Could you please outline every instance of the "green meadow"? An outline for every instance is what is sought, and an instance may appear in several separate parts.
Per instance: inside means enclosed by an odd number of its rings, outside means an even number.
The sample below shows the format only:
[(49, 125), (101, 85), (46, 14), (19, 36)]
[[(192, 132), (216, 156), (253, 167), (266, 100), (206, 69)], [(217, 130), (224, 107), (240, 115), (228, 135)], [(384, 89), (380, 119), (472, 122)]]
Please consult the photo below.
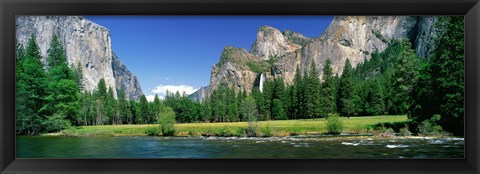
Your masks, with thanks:
[[(258, 136), (287, 136), (296, 135), (319, 134), (327, 134), (326, 121), (325, 117), (319, 119), (284, 120), (264, 121), (256, 122), (256, 131)], [(90, 126), (85, 126), (71, 127), (57, 133), (43, 134), (46, 135), (80, 136), (147, 136), (149, 131), (154, 130), (160, 126), (157, 124), (144, 124), (140, 125), (112, 125)], [(248, 126), (248, 122), (225, 122), (221, 123), (189, 123), (175, 124), (175, 136), (246, 136), (245, 131)], [(372, 126), (380, 123), (389, 123), (404, 122), (408, 120), (406, 115), (397, 115), (395, 116), (376, 116), (354, 117), (349, 118), (345, 117), (340, 118), (343, 124), (343, 133), (352, 133), (354, 134), (369, 133), (373, 132)]]

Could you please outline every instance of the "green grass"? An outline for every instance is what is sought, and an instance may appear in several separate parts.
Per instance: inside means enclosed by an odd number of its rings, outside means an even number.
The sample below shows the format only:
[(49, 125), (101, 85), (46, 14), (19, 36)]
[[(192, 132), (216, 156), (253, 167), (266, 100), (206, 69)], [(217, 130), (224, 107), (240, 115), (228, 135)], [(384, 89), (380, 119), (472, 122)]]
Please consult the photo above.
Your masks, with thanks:
[[(266, 130), (264, 127), (268, 126), (268, 136), (284, 136), (304, 134), (322, 134), (327, 132), (325, 118), (319, 119), (291, 120), (259, 121), (257, 131), (261, 137)], [(231, 123), (192, 123), (176, 124), (175, 127), (176, 131), (175, 136), (245, 136), (245, 131), (247, 127), (247, 122), (233, 122)], [(157, 123), (147, 125), (114, 125), (92, 126), (88, 126), (72, 127), (61, 132), (60, 135), (73, 136), (145, 136), (146, 129), (153, 127), (158, 127)], [(408, 119), (404, 114), (399, 116), (376, 116), (341, 118), (344, 127), (343, 132), (356, 133), (368, 133), (367, 127), (380, 123), (389, 123), (405, 121)]]

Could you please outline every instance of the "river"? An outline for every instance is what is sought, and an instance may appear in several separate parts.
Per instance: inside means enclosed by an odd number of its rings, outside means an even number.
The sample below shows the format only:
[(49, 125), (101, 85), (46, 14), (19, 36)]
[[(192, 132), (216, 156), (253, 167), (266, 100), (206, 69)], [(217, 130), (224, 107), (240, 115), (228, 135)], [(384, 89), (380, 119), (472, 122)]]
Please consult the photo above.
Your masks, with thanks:
[(464, 138), (406, 138), (382, 139), (370, 137), (356, 137), (306, 136), (258, 138), (226, 137), (150, 137), (146, 136), (128, 137), (83, 137), (39, 136), (17, 136), (16, 152), (17, 158), (338, 158), (342, 159), (349, 158), (464, 158)]

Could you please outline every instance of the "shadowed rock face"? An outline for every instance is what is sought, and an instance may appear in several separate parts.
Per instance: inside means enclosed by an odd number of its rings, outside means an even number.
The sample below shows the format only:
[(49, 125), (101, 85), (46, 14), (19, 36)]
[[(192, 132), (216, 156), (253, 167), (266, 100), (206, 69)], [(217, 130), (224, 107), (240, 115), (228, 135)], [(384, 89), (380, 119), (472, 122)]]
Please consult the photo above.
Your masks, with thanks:
[(257, 73), (251, 71), (246, 62), (257, 62), (262, 59), (248, 52), (244, 49), (231, 47), (225, 47), (222, 53), (221, 61), (213, 66), (211, 74), (210, 84), (207, 91), (207, 96), (209, 96), (213, 89), (217, 89), (220, 85), (224, 84), (229, 86), (230, 88), (234, 88), (237, 92), (243, 89), (250, 91), (252, 90), (255, 79), (256, 79)]
[(189, 95), (189, 99), (190, 98), (196, 101), (202, 101), (206, 98), (208, 87), (207, 85), (206, 87), (202, 87), (195, 92)]
[(125, 85), (126, 95), (132, 99), (138, 99), (141, 94), (143, 94), (138, 81), (134, 75), (125, 67), (113, 53), (111, 45), (110, 31), (104, 27), (94, 23), (86, 18), (75, 16), (18, 16), (16, 20), (16, 36), (17, 44), (26, 45), (32, 34), (35, 35), (42, 57), (42, 62), (46, 65), (46, 59), (53, 34), (57, 35), (65, 50), (68, 64), (75, 65), (80, 64), (84, 74), (84, 84), (85, 90), (92, 91), (97, 87), (98, 82), (101, 78), (105, 79), (106, 85), (114, 88), (115, 97), (122, 84)]
[(117, 92), (119, 92), (123, 85), (125, 92), (127, 100), (128, 99), (133, 99), (138, 101), (139, 100), (141, 95), (143, 95), (140, 84), (136, 76), (127, 69), (127, 68), (113, 52), (112, 66), (116, 87)]
[(267, 60), (271, 57), (276, 57), (277, 61), (272, 66), (270, 73), (266, 73), (266, 77), (271, 80), (276, 77), (283, 77), (286, 84), (292, 84), (297, 65), (303, 71), (307, 70), (313, 60), (317, 67), (321, 78), (324, 63), (327, 59), (331, 59), (333, 72), (341, 75), (345, 61), (348, 57), (354, 67), (359, 63), (369, 59), (375, 50), (382, 51), (388, 46), (388, 42), (393, 39), (404, 38), (408, 38), (412, 42), (418, 56), (422, 58), (428, 57), (431, 53), (435, 44), (433, 40), (435, 33), (435, 28), (433, 25), (437, 18), (425, 16), (420, 17), (402, 16), (343, 16), (334, 18), (329, 26), (321, 36), (311, 39), (295, 32), (289, 31), (280, 32), (279, 30), (269, 26), (263, 26), (259, 28), (256, 40), (252, 47), (250, 53), (238, 48), (228, 47), (229, 54), (225, 54), (225, 50), (219, 63), (214, 65), (212, 69), (210, 84), (208, 95), (222, 83), (234, 88), (237, 91), (244, 89), (250, 92), (257, 79), (260, 74), (250, 69), (250, 67), (245, 65), (246, 61), (259, 62)]

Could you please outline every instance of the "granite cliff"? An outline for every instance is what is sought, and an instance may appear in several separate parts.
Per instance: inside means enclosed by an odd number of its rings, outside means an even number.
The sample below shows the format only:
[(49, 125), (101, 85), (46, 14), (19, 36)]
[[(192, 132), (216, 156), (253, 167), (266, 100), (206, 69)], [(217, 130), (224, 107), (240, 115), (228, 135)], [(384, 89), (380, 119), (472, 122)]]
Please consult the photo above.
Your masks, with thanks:
[[(341, 74), (346, 58), (350, 59), (353, 67), (370, 58), (370, 54), (376, 50), (383, 51), (392, 39), (409, 38), (418, 56), (424, 58), (430, 55), (434, 47), (435, 28), (433, 24), (437, 20), (435, 17), (421, 16), (342, 16), (334, 18), (329, 26), (319, 37), (309, 38), (295, 32), (287, 30), (283, 32), (270, 26), (263, 26), (259, 28), (250, 52), (240, 48), (225, 47), (219, 62), (213, 66), (207, 96), (220, 85), (224, 84), (238, 91), (244, 89), (250, 91), (256, 83), (260, 74), (265, 73), (267, 80), (282, 76), (287, 84), (292, 84), (296, 68), (298, 65), (302, 72), (308, 68), (313, 60), (317, 67), (321, 78), (324, 61), (329, 58), (332, 62), (333, 73)], [(272, 57), (274, 61), (267, 63)]]
[(194, 100), (199, 101), (205, 99), (208, 88), (208, 86), (204, 86), (206, 87), (202, 87), (195, 92), (189, 95), (188, 97)]
[(55, 34), (63, 45), (66, 52), (67, 60), (68, 64), (73, 65), (80, 64), (83, 70), (84, 76), (84, 84), (85, 90), (91, 91), (95, 89), (100, 79), (104, 78), (107, 86), (113, 87), (115, 96), (123, 85), (125, 89), (127, 98), (138, 100), (143, 93), (138, 80), (134, 74), (127, 69), (127, 68), (113, 52), (111, 44), (110, 31), (106, 28), (95, 23), (83, 17), (75, 16), (18, 16), (16, 19), (16, 36), (17, 44), (25, 45), (33, 33), (40, 48), (40, 52), (42, 56), (42, 62), (45, 64), (53, 34)]

